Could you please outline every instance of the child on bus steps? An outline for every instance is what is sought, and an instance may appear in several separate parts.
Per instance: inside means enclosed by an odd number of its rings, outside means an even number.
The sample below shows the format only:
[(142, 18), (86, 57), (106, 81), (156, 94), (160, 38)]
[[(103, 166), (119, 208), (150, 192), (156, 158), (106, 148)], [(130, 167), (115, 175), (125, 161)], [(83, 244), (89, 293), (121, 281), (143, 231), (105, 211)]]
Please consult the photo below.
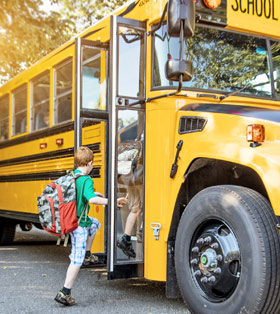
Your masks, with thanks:
[[(102, 205), (108, 205), (108, 199), (98, 192), (94, 192), (93, 181), (91, 177), (87, 176), (93, 168), (93, 152), (87, 147), (79, 147), (74, 154), (74, 161), (77, 168), (74, 172), (75, 173), (81, 172), (86, 175), (76, 178), (76, 193), (77, 215), (78, 219), (82, 216), (77, 229), (70, 233), (72, 246), (70, 257), (70, 264), (67, 270), (66, 277), (63, 288), (58, 292), (54, 300), (66, 306), (71, 306), (75, 304), (75, 300), (71, 295), (71, 290), (73, 286), (80, 269), (83, 264), (87, 265), (96, 263), (96, 257), (90, 251), (95, 235), (100, 226), (99, 221), (95, 218), (88, 216), (88, 210), (83, 211), (83, 210), (87, 203)], [(120, 207), (127, 202), (125, 198), (119, 198), (116, 204)]]

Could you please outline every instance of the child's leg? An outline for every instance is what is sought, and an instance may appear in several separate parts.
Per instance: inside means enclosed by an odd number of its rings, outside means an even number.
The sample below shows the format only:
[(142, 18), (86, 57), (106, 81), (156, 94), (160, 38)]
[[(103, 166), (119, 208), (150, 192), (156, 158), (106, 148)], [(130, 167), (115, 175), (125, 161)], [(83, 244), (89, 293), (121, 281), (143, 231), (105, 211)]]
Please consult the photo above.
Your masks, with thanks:
[(65, 282), (64, 287), (70, 289), (72, 288), (79, 271), (83, 262), (85, 256), (86, 250), (87, 234), (88, 236), (87, 228), (79, 226), (77, 229), (70, 233), (71, 237), (71, 241), (72, 247), (70, 257), (71, 262), (67, 270)]
[(88, 230), (88, 235), (86, 245), (86, 251), (90, 251), (92, 246), (93, 241), (95, 237), (95, 235), (97, 231), (100, 227), (101, 225), (97, 219), (92, 217), (88, 217), (92, 220), (92, 224), (91, 226)]
[(66, 277), (65, 281), (64, 286), (65, 287), (69, 289), (72, 289), (73, 285), (81, 267), (81, 265), (77, 265), (70, 263), (70, 264), (67, 270)]
[(130, 236), (133, 234), (134, 230), (134, 226), (136, 222), (138, 217), (142, 210), (142, 185), (136, 186), (137, 185), (133, 186), (128, 186), (128, 200), (130, 212), (127, 218), (126, 224), (125, 227), (124, 234)]

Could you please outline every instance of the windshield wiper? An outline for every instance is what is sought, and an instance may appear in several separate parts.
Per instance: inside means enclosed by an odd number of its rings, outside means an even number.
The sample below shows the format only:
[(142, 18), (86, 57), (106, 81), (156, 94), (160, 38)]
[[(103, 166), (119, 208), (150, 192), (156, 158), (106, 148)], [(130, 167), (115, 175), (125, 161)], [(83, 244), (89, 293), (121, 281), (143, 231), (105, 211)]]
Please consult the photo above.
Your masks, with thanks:
[[(243, 87), (233, 92), (231, 92), (225, 95), (219, 97), (220, 102), (221, 101), (224, 100), (224, 99), (234, 95), (241, 92), (242, 91), (246, 89), (254, 89), (256, 87), (265, 85), (267, 82), (263, 83), (259, 83), (252, 85), (250, 84), (246, 85)], [(260, 92), (261, 91), (255, 90), (256, 92)]]
[(219, 97), (220, 102), (221, 101), (224, 100), (224, 99), (234, 95), (241, 92), (242, 91), (249, 87), (253, 87), (255, 86), (251, 86), (248, 85), (244, 86), (244, 87), (237, 90), (233, 92), (231, 92), (225, 95)]

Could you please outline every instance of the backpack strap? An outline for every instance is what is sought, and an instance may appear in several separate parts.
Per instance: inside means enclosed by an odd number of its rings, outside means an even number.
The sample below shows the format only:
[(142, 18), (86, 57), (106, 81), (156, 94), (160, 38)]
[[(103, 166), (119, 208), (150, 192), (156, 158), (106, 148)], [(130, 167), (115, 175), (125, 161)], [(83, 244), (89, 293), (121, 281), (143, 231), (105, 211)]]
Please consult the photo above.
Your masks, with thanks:
[[(90, 202), (86, 202), (86, 203), (79, 218), (78, 221), (78, 226), (80, 222), (83, 215), (83, 214), (87, 208), (89, 203)], [(87, 218), (87, 215), (86, 216)], [(86, 221), (86, 218), (85, 219)]]

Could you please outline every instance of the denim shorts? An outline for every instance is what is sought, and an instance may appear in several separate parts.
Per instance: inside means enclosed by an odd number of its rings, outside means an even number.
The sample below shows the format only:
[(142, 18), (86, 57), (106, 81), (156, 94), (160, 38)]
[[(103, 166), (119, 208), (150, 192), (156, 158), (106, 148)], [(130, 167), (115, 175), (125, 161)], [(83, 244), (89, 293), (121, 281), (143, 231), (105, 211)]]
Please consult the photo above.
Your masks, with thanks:
[(72, 264), (81, 266), (83, 263), (85, 257), (87, 237), (93, 236), (101, 226), (100, 222), (95, 218), (91, 217), (88, 217), (92, 220), (92, 225), (89, 227), (82, 227), (80, 226), (72, 232), (70, 233), (72, 246), (71, 253), (69, 256), (70, 259)]

